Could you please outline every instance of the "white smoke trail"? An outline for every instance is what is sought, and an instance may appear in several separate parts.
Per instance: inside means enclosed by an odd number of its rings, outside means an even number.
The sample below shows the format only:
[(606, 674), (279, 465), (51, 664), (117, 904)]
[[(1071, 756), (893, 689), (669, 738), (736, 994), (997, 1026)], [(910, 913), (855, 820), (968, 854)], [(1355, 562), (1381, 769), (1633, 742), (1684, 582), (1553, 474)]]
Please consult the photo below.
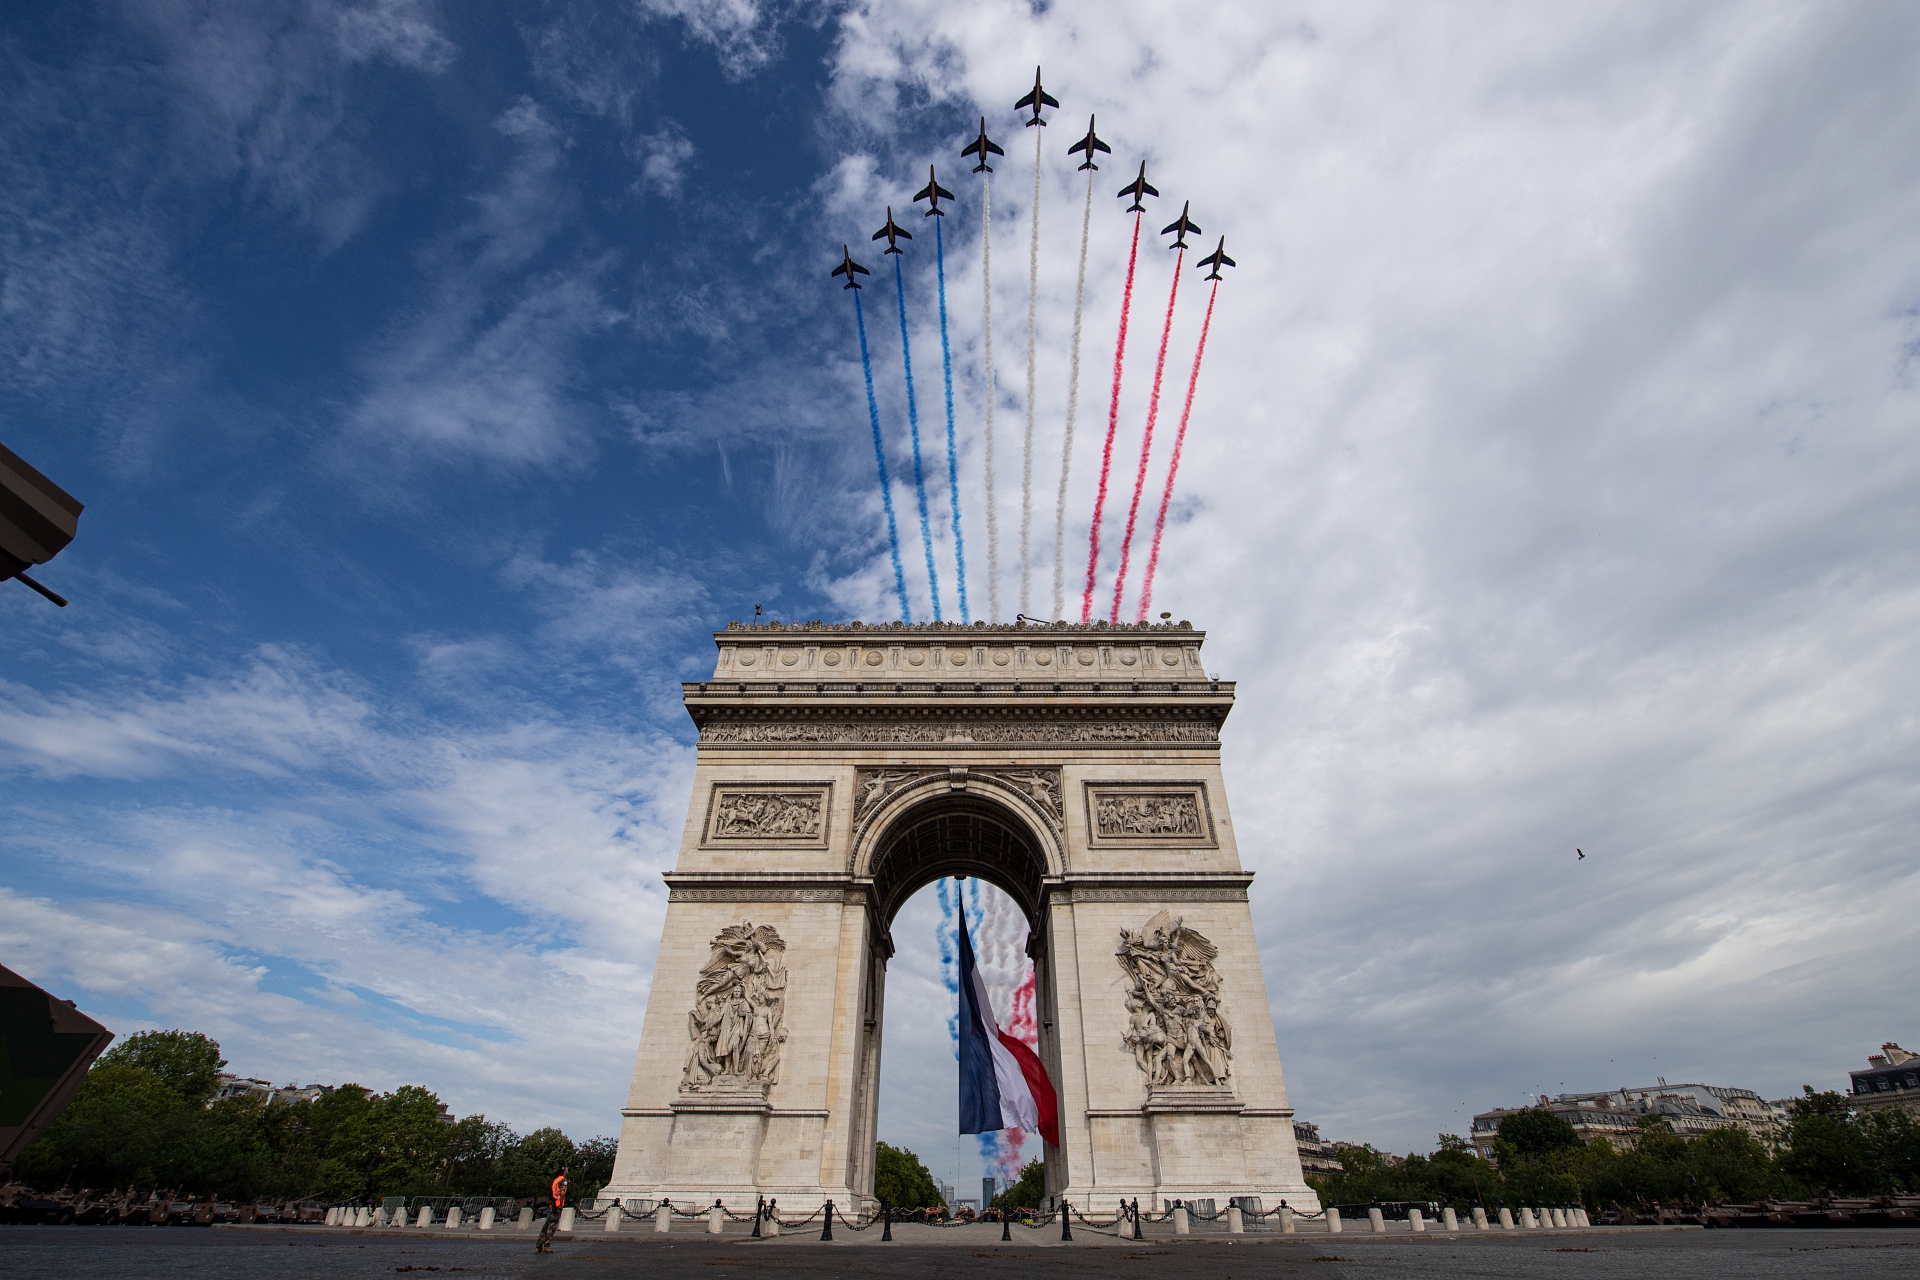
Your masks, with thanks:
[(1030, 610), (1030, 539), (1032, 508), (1032, 467), (1036, 409), (1036, 317), (1042, 153), (1041, 149), (1042, 131), (1036, 129), (1036, 154), (1031, 214), (1030, 261), (1030, 285), (1027, 312), (1027, 361), (1025, 423), (1023, 443), (1022, 510), (1020, 538), (1021, 580), (1019, 612), (1024, 615)]
[(989, 171), (983, 181), (983, 298), (986, 405), (985, 422), (985, 476), (989, 571), (989, 620), (997, 622), (1001, 617), (998, 596), (998, 549), (995, 480), (994, 423), (996, 393), (993, 368), (990, 247), (991, 176)]
[(1064, 607), (1064, 571), (1065, 523), (1077, 406), (1084, 291), (1088, 246), (1093, 175), (1090, 170), (1085, 204), (1071, 345), (1069, 394), (1063, 437), (1062, 462), (1056, 508), (1056, 536), (1054, 562), (1053, 601), (1050, 617), (1060, 618)]

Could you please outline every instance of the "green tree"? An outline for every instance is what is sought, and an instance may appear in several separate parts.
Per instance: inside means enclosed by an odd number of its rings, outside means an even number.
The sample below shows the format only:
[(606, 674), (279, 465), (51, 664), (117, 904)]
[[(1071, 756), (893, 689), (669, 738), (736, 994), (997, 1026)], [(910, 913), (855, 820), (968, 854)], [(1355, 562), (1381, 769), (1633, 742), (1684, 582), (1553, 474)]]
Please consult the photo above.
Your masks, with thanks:
[(1046, 1201), (1046, 1182), (1044, 1162), (1036, 1159), (1023, 1166), (1018, 1179), (1010, 1186), (993, 1199), (991, 1207), (1008, 1210), (1015, 1210), (1042, 1207)]
[(104, 1189), (135, 1186), (144, 1191), (173, 1181), (176, 1154), (191, 1118), (191, 1110), (180, 1094), (151, 1071), (104, 1057), (91, 1068), (70, 1106), (17, 1161), (18, 1177), (30, 1184), (52, 1190), (70, 1181), (76, 1186)]
[(576, 1146), (573, 1167), (572, 1182), (577, 1198), (585, 1200), (597, 1197), (599, 1191), (611, 1181), (618, 1144), (615, 1138), (598, 1136)]
[(1562, 1117), (1544, 1108), (1531, 1108), (1504, 1116), (1498, 1125), (1498, 1138), (1524, 1157), (1578, 1148), (1583, 1145), (1573, 1125)]
[(1817, 1092), (1804, 1085), (1804, 1097), (1794, 1102), (1788, 1128), (1787, 1149), (1780, 1158), (1780, 1169), (1809, 1192), (1848, 1195), (1873, 1193), (1886, 1181), (1873, 1166), (1871, 1145), (1852, 1115), (1850, 1103), (1838, 1092)]
[(914, 1209), (941, 1206), (942, 1202), (936, 1185), (929, 1171), (913, 1152), (881, 1142), (876, 1144), (875, 1167), (875, 1196), (898, 1209)]
[(548, 1127), (530, 1133), (518, 1139), (503, 1155), (500, 1161), (499, 1194), (526, 1197), (550, 1195), (552, 1179), (562, 1167), (571, 1167), (576, 1161), (576, 1147), (560, 1129)]
[(130, 1066), (148, 1071), (172, 1089), (189, 1105), (205, 1105), (218, 1092), (220, 1072), (229, 1064), (221, 1057), (219, 1044), (201, 1033), (171, 1030), (136, 1033), (113, 1047), (100, 1057), (98, 1064)]

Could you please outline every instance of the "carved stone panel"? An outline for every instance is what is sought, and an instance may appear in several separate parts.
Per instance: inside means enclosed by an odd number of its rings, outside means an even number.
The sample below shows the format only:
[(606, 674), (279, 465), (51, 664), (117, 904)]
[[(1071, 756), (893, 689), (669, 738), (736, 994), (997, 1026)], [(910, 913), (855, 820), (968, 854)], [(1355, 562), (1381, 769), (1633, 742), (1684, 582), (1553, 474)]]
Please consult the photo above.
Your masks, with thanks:
[(682, 1092), (762, 1092), (776, 1080), (781, 1051), (788, 1034), (783, 1023), (787, 982), (783, 941), (773, 927), (744, 921), (723, 929), (713, 940), (711, 954), (696, 983), (696, 1001), (689, 1013), (690, 1042), (683, 1069)]
[(862, 768), (856, 770), (855, 795), (855, 822), (862, 822), (893, 794), (927, 776), (927, 770), (881, 768)]
[(705, 744), (775, 745), (830, 743), (882, 743), (908, 745), (939, 745), (984, 742), (999, 743), (1061, 743), (1094, 744), (1123, 743), (1218, 744), (1218, 724), (1211, 720), (1140, 718), (1068, 721), (1000, 722), (972, 718), (895, 720), (877, 719), (854, 722), (796, 721), (757, 721), (713, 718), (701, 722), (700, 739)]
[(705, 836), (706, 843), (730, 843), (739, 842), (819, 845), (826, 841), (830, 788), (827, 784), (797, 787), (784, 784), (734, 783), (715, 783), (710, 798)]
[(1179, 844), (1191, 847), (1214, 847), (1216, 839), (1204, 784), (1197, 782), (1138, 784), (1089, 782), (1085, 787), (1088, 837), (1096, 844)]
[(1062, 818), (1062, 786), (1061, 771), (1056, 768), (984, 770), (1018, 789), (1043, 811), (1057, 828)]
[(1213, 963), (1219, 951), (1211, 942), (1163, 909), (1150, 919), (1137, 934), (1122, 928), (1116, 958), (1130, 981), (1126, 1002), (1129, 1022), (1121, 1038), (1152, 1089), (1199, 1086), (1230, 1087), (1232, 1031), (1221, 1009), (1221, 979)]

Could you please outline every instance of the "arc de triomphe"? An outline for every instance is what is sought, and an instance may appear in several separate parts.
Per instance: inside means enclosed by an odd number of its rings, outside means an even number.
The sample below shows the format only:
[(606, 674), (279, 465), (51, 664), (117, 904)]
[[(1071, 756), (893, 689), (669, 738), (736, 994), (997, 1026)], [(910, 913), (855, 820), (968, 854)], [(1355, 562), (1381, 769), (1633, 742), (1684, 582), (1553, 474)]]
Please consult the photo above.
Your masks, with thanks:
[(622, 1129), (610, 1198), (749, 1205), (764, 1194), (795, 1210), (831, 1197), (843, 1207), (871, 1202), (886, 972), (894, 914), (914, 891), (942, 876), (977, 874), (1005, 890), (1027, 915), (1037, 978), (1041, 1058), (1059, 1094), (1062, 1149), (1045, 1149), (1049, 1192), (1088, 1212), (1109, 1212), (1117, 1200), (1249, 1194), (1310, 1209), (1319, 1203), (1303, 1179), (1246, 896), (1252, 875), (1242, 869), (1221, 780), (1219, 730), (1233, 703), (1234, 685), (1209, 678), (1191, 625), (733, 625), (718, 634), (714, 676), (682, 687), (699, 734), (694, 785)]

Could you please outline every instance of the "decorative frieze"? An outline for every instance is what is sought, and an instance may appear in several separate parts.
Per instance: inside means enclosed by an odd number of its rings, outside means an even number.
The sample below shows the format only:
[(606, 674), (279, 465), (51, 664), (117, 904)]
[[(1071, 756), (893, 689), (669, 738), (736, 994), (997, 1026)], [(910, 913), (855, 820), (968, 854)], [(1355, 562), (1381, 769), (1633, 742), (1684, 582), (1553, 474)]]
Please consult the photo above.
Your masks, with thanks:
[(785, 944), (773, 927), (744, 921), (723, 929), (713, 940), (711, 954), (696, 983), (696, 1002), (689, 1014), (690, 1043), (683, 1068), (682, 1092), (762, 1090), (776, 1080), (781, 1050), (788, 1036), (784, 1024), (787, 978), (784, 960)]
[(955, 745), (972, 743), (1121, 744), (1125, 743), (1214, 744), (1218, 743), (1218, 724), (1210, 720), (1135, 717), (1103, 719), (1011, 721), (968, 718), (880, 719), (846, 722), (812, 720), (784, 721), (715, 718), (700, 725), (700, 739), (703, 744), (777, 744), (862, 743)]
[(1220, 977), (1214, 965), (1218, 948), (1163, 909), (1151, 918), (1137, 934), (1122, 928), (1116, 958), (1131, 983), (1126, 999), (1128, 1024), (1122, 1038), (1152, 1090), (1178, 1086), (1228, 1086), (1231, 1072), (1231, 1028), (1220, 1009)]
[(830, 784), (803, 785), (723, 782), (714, 784), (710, 797), (705, 839), (707, 843), (751, 842), (757, 844), (820, 844), (825, 842), (829, 808)]
[(1214, 847), (1216, 839), (1204, 784), (1197, 780), (1147, 783), (1124, 782), (1088, 782), (1085, 787), (1087, 829), (1091, 842), (1112, 844), (1175, 844), (1191, 847)]

